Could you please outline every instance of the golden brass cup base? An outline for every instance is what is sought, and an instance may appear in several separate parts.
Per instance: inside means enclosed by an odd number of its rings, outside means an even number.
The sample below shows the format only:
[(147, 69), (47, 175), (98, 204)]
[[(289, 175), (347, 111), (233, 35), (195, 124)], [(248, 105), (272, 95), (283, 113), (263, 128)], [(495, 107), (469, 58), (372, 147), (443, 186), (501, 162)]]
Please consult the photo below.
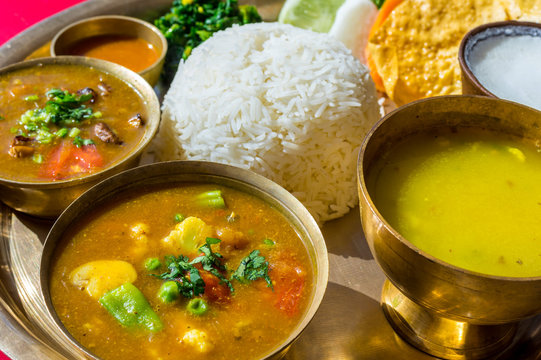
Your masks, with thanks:
[(382, 295), (382, 307), (387, 318), (396, 333), (413, 346), (431, 355), (445, 359), (485, 359), (501, 352), (512, 342), (517, 329), (517, 323), (493, 325), (476, 325), (443, 317), (437, 313), (419, 305), (408, 298), (388, 280), (384, 284)]

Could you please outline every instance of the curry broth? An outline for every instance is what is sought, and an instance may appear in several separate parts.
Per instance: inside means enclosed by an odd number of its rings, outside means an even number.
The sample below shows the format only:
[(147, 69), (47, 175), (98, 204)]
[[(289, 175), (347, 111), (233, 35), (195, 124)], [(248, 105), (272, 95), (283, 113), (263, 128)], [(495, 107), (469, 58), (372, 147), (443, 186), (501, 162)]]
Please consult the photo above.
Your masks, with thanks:
[[(30, 182), (39, 182), (80, 177), (104, 169), (124, 158), (132, 151), (142, 138), (145, 126), (135, 127), (129, 124), (128, 120), (139, 113), (144, 120), (147, 116), (141, 96), (130, 86), (118, 78), (98, 70), (77, 65), (44, 65), (10, 72), (0, 77), (0, 177), (11, 180)], [(16, 134), (17, 122), (26, 111), (43, 107), (47, 101), (46, 92), (56, 88), (74, 93), (88, 87), (97, 91), (99, 87), (106, 87), (106, 93), (98, 95), (94, 103), (86, 106), (103, 115), (98, 119), (86, 119), (76, 127), (81, 130), (79, 136), (93, 140), (100, 157), (99, 165), (83, 171), (75, 171), (66, 176), (58, 176), (51, 178), (44, 176), (44, 167), (53, 155), (54, 151), (62, 142), (68, 143), (72, 140), (68, 136), (54, 139), (50, 144), (38, 144), (32, 141), (35, 151), (43, 156), (43, 162), (38, 164), (32, 156), (22, 157), (14, 157), (9, 154), (11, 144)], [(92, 127), (98, 122), (104, 122), (122, 139), (122, 144), (105, 143), (96, 138)], [(37, 96), (37, 100), (31, 101), (24, 99)], [(55, 129), (55, 125), (50, 125), (51, 130)]]
[[(218, 188), (210, 185), (185, 185), (156, 191), (149, 189), (142, 194), (124, 198), (91, 215), (85, 223), (77, 225), (72, 234), (68, 234), (56, 251), (51, 269), (50, 291), (53, 303), (60, 318), (74, 338), (94, 353), (103, 358), (127, 359), (140, 358), (183, 359), (254, 359), (266, 354), (286, 339), (297, 325), (308, 306), (313, 286), (312, 261), (296, 231), (280, 213), (259, 199), (233, 189), (219, 186), (227, 205), (226, 209), (206, 209), (193, 204), (193, 199), (197, 194)], [(236, 269), (242, 259), (255, 249), (259, 249), (270, 265), (269, 273), (274, 285), (274, 290), (269, 289), (262, 278), (247, 284), (232, 281), (235, 289), (227, 301), (213, 302), (209, 300), (210, 311), (199, 317), (186, 312), (185, 307), (188, 300), (182, 297), (171, 304), (163, 304), (157, 296), (162, 280), (150, 275), (143, 265), (145, 258), (171, 255), (170, 250), (164, 248), (162, 240), (175, 226), (174, 216), (178, 213), (197, 217), (217, 228), (230, 226), (246, 235), (250, 243), (243, 249), (227, 249), (222, 241), (217, 251), (223, 255), (228, 269)], [(145, 296), (164, 323), (163, 330), (153, 334), (143, 331), (132, 331), (122, 326), (94, 299), (70, 283), (69, 275), (72, 270), (90, 260), (116, 259), (127, 261), (135, 267), (138, 277), (133, 283)], [(204, 352), (182, 340), (183, 334), (192, 329), (202, 330), (207, 333), (212, 350)], [(128, 235), (131, 227), (137, 223), (144, 223), (149, 226), (147, 250), (142, 251), (137, 249)], [(292, 295), (296, 304), (294, 311), (288, 311), (279, 300)], [(225, 219), (233, 211), (239, 219), (231, 224)], [(264, 239), (273, 239), (274, 245), (265, 244)]]

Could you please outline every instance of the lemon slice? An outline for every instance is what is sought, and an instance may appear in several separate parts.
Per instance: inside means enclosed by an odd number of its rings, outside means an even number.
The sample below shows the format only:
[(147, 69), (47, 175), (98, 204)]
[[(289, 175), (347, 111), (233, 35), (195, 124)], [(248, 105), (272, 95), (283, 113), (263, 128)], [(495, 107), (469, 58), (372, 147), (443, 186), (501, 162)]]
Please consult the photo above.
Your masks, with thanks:
[(329, 31), (334, 22), (336, 13), (345, 0), (286, 0), (279, 15), (278, 21), (281, 23), (290, 24), (302, 28), (325, 33)]

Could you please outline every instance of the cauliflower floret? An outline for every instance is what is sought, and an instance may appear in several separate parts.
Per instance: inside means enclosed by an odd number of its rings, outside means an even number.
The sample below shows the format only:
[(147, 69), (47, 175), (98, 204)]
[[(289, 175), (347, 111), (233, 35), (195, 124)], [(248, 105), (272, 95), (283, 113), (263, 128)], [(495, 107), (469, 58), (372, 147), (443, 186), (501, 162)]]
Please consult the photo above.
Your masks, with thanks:
[(130, 263), (119, 260), (100, 260), (87, 263), (76, 268), (70, 273), (69, 278), (72, 284), (86, 291), (92, 298), (99, 299), (105, 293), (125, 283), (133, 283), (137, 278), (137, 274), (134, 268)]
[(137, 223), (131, 227), (130, 231), (130, 237), (134, 240), (134, 244), (131, 249), (132, 253), (136, 256), (141, 256), (148, 251), (148, 247), (149, 241), (146, 234), (150, 231), (149, 225), (142, 223)]
[(211, 351), (215, 346), (210, 341), (206, 332), (197, 329), (193, 329), (186, 332), (182, 338), (182, 342), (194, 347), (201, 352), (204, 353)]
[(193, 253), (197, 252), (198, 248), (205, 243), (206, 237), (213, 237), (213, 228), (205, 223), (204, 221), (196, 217), (188, 217), (180, 223), (175, 226), (175, 227), (162, 241), (183, 253)]

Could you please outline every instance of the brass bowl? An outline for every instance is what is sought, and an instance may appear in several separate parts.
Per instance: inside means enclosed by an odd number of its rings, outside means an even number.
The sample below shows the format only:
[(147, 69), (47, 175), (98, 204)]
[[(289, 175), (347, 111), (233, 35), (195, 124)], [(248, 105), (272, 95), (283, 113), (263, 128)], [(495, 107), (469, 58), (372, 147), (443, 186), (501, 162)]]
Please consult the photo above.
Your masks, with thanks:
[(311, 321), (321, 302), (327, 286), (329, 266), (325, 241), (317, 223), (306, 209), (294, 196), (277, 184), (268, 179), (251, 171), (227, 165), (209, 162), (189, 161), (172, 161), (143, 166), (123, 172), (108, 179), (93, 187), (73, 202), (57, 220), (51, 229), (46, 239), (41, 259), (40, 274), (41, 291), (48, 311), (58, 330), (57, 339), (62, 338), (68, 348), (64, 351), (71, 352), (74, 356), (97, 359), (92, 353), (77, 342), (69, 333), (63, 325), (55, 311), (49, 290), (49, 271), (53, 254), (62, 236), (71, 226), (82, 220), (95, 209), (108, 203), (122, 192), (131, 191), (150, 185), (158, 185), (206, 183), (213, 183), (233, 188), (260, 198), (283, 214), (296, 229), (309, 253), (314, 267), (314, 286), (308, 308), (297, 326), (287, 339), (263, 359), (279, 359), (284, 356), (289, 347)]
[(163, 67), (168, 46), (167, 41), (161, 32), (153, 25), (145, 21), (132, 17), (116, 15), (104, 15), (81, 20), (65, 27), (56, 34), (51, 42), (50, 49), (51, 56), (64, 55), (74, 55), (69, 52), (73, 44), (86, 38), (103, 35), (124, 35), (135, 36), (143, 39), (152, 44), (159, 53), (158, 59), (151, 65), (138, 73), (153, 86), (158, 82)]
[(148, 116), (143, 137), (126, 158), (98, 172), (78, 178), (56, 181), (29, 182), (5, 179), (0, 177), (0, 199), (6, 204), (16, 210), (40, 217), (56, 217), (77, 197), (93, 185), (106, 178), (123, 170), (137, 165), (141, 155), (156, 133), (160, 122), (160, 106), (156, 94), (150, 85), (136, 73), (122, 66), (109, 62), (97, 59), (83, 57), (61, 56), (33, 60), (17, 63), (0, 69), (0, 75), (26, 68), (51, 64), (66, 65), (80, 65), (94, 68), (114, 76), (131, 85), (140, 95), (146, 108)]
[(462, 89), (462, 94), (480, 95), (497, 98), (498, 97), (486, 88), (479, 80), (472, 69), (470, 61), (470, 56), (475, 50), (475, 46), (481, 41), (494, 36), (512, 36), (530, 34), (536, 33), (536, 36), (541, 36), (541, 23), (527, 22), (510, 20), (483, 24), (471, 30), (465, 35), (460, 43), (458, 57), (461, 71)]
[(541, 313), (541, 277), (527, 277), (521, 278), (484, 275), (448, 264), (418, 249), (396, 231), (382, 216), (376, 207), (367, 188), (366, 180), (379, 156), (399, 141), (410, 135), (439, 127), (465, 127), (482, 128), (526, 138), (537, 139), (541, 137), (541, 112), (513, 102), (480, 96), (442, 96), (418, 101), (404, 106), (385, 116), (368, 134), (361, 149), (358, 161), (358, 186), (362, 224), (371, 252), (388, 278), (382, 293), (382, 306), (387, 318), (397, 333), (417, 348), (436, 356), (451, 359), (476, 359), (492, 356), (508, 346), (514, 336), (519, 320)]

